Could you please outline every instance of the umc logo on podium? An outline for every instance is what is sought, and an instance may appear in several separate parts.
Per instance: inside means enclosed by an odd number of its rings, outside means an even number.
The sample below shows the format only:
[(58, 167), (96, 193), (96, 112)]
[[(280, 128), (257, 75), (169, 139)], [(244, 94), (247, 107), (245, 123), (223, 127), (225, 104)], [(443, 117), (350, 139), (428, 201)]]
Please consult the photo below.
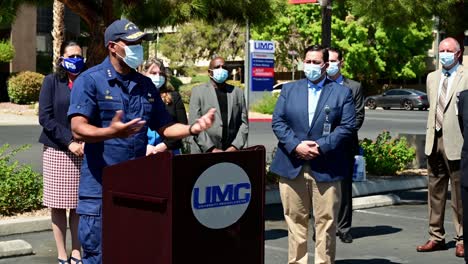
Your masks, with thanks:
[(213, 165), (203, 172), (197, 180), (192, 190), (191, 202), (193, 214), (200, 223), (205, 226), (212, 229), (219, 229), (224, 228), (233, 224), (239, 220), (245, 212), (249, 204), (251, 196), (251, 183), (245, 171), (239, 166), (233, 163), (224, 162)]

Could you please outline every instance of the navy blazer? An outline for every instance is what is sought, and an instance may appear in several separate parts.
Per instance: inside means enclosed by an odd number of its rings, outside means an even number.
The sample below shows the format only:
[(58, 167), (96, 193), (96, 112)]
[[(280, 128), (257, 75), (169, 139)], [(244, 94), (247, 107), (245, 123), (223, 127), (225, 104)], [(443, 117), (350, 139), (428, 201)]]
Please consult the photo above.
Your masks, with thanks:
[(70, 89), (68, 86), (68, 79), (66, 78), (60, 79), (57, 74), (50, 74), (45, 77), (40, 91), (39, 102), (39, 122), (43, 129), (39, 139), (39, 142), (47, 146), (62, 150), (67, 150), (69, 145), (73, 138), (67, 114), (70, 102)]
[[(320, 155), (309, 161), (313, 175), (318, 182), (336, 181), (342, 179), (349, 174), (350, 161), (349, 156), (346, 152), (351, 150), (351, 141), (355, 128), (355, 107), (353, 102), (352, 91), (348, 88), (327, 79), (322, 90), (311, 125), (308, 120), (308, 90), (307, 79), (302, 79), (295, 82), (284, 84), (277, 102), (272, 119), (272, 128), (279, 142), (270, 170), (280, 176), (293, 179), (299, 175), (302, 167), (306, 161), (298, 158), (295, 153), (295, 148), (304, 140), (313, 140), (319, 144)], [(328, 119), (331, 124), (331, 133), (326, 136), (322, 135), (326, 116), (324, 109), (327, 105), (330, 109)]]

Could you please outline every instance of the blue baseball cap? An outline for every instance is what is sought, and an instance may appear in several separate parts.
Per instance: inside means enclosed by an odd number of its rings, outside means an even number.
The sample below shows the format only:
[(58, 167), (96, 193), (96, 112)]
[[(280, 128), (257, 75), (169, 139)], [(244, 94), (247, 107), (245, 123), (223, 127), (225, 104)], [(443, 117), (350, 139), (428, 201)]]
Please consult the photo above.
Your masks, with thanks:
[(146, 39), (147, 35), (146, 33), (141, 31), (134, 23), (125, 19), (121, 19), (115, 21), (106, 28), (104, 36), (105, 46), (106, 48), (110, 41), (115, 41), (122, 40), (130, 42), (134, 42), (139, 40), (143, 38)]

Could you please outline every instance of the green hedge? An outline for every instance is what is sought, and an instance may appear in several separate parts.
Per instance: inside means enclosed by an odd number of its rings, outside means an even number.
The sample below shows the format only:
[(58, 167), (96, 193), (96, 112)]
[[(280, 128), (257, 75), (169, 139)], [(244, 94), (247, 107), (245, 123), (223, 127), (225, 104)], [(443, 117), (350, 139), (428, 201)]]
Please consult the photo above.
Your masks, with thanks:
[(15, 55), (15, 51), (14, 47), (9, 40), (3, 40), (1, 41), (0, 42), (0, 62), (9, 62), (13, 59)]
[(28, 104), (39, 101), (39, 97), (40, 91), (44, 77), (44, 75), (35, 72), (25, 71), (18, 74), (12, 77), (8, 81), (8, 92), (11, 102), (19, 104)]
[(13, 157), (19, 152), (29, 148), (29, 145), (25, 145), (8, 152), (10, 146), (6, 144), (0, 147), (0, 215), (12, 215), (16, 213), (21, 213), (42, 208), (42, 176), (36, 172), (29, 166), (17, 163), (19, 161), (13, 161)]
[(259, 113), (268, 114), (273, 114), (278, 98), (279, 94), (277, 94), (265, 93), (263, 97), (258, 101), (253, 104), (250, 108), (254, 111)]
[(408, 144), (406, 138), (402, 137), (400, 138), (392, 139), (388, 131), (384, 131), (379, 135), (374, 142), (367, 138), (359, 142), (364, 151), (364, 155), (366, 162), (366, 169), (369, 174), (378, 175), (395, 175), (397, 171), (400, 171), (406, 168), (408, 164), (414, 160), (415, 156), (415, 149)]

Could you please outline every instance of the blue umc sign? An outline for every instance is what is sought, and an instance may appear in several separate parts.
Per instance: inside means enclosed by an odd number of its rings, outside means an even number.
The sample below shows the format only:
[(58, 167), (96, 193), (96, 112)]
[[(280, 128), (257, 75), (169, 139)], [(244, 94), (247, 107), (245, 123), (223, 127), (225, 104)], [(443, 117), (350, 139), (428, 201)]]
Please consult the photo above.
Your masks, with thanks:
[(251, 91), (272, 91), (274, 83), (274, 55), (275, 47), (274, 42), (270, 41), (259, 41), (251, 40), (250, 43), (250, 82)]

